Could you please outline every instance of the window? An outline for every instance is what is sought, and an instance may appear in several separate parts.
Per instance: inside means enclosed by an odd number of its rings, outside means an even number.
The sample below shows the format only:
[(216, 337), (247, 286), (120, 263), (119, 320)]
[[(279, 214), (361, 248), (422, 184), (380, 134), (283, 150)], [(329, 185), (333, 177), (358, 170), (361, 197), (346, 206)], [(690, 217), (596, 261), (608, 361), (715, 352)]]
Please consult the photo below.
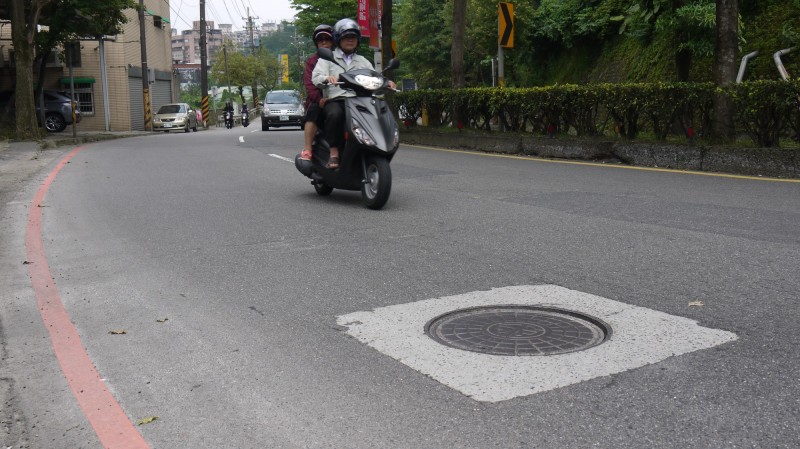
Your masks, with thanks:
[[(75, 78), (74, 84), (75, 96), (75, 100), (82, 115), (87, 116), (95, 116), (93, 87), (94, 79), (90, 78), (85, 79), (79, 78)], [(69, 78), (62, 78), (60, 81), (63, 88), (63, 93), (69, 97), (70, 91), (70, 82)]]

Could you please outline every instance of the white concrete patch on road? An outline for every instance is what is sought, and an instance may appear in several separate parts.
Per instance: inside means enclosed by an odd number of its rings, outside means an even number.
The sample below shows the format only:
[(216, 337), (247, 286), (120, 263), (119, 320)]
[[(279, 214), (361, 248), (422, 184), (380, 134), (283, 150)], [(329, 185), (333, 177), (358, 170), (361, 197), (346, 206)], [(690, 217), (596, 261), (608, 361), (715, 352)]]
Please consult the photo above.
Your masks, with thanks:
[(289, 162), (294, 163), (294, 161), (293, 159), (282, 156), (275, 154), (269, 154), (270, 156)]
[[(738, 339), (735, 333), (703, 327), (694, 320), (620, 302), (554, 285), (535, 285), (506, 287), (379, 308), (372, 311), (357, 312), (337, 317), (338, 324), (348, 328), (347, 333), (369, 346), (450, 387), (478, 401), (496, 402), (546, 391), (656, 363), (670, 357), (708, 348)], [(564, 309), (595, 317), (603, 321), (612, 328), (612, 337), (600, 345), (578, 352), (546, 356), (496, 356), (455, 349), (440, 344), (425, 334), (424, 327), (429, 321), (446, 313), (466, 308), (503, 305), (524, 305)]]
[(240, 143), (244, 143), (244, 138), (243, 136), (239, 136), (239, 141)]

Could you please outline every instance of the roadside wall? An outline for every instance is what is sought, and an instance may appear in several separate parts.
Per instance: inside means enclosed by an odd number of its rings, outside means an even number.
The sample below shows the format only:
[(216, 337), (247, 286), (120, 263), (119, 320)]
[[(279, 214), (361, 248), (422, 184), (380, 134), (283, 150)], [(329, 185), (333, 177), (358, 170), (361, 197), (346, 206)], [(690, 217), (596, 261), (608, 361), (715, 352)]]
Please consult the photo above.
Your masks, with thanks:
[(472, 132), (447, 132), (411, 127), (400, 131), (402, 143), (466, 149), (481, 151), (528, 155), (549, 158), (595, 161), (650, 167), (656, 167), (760, 176), (791, 178), (800, 178), (800, 150), (794, 149), (712, 147), (701, 145), (678, 145), (609, 140), (551, 139), (539, 136), (523, 136), (498, 133), (484, 134)]

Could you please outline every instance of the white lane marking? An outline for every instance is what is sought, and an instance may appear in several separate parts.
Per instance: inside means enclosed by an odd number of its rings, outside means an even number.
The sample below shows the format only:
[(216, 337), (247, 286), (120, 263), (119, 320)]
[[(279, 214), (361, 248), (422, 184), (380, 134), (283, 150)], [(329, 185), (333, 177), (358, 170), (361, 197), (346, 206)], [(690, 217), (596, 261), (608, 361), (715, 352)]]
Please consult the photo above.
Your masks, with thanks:
[[(337, 323), (348, 328), (347, 333), (369, 346), (446, 385), (478, 401), (497, 402), (546, 391), (656, 363), (670, 357), (705, 349), (738, 339), (735, 333), (700, 326), (694, 320), (620, 302), (554, 285), (506, 287), (379, 308), (372, 311), (357, 312), (337, 317)], [(447, 347), (427, 336), (424, 331), (427, 322), (448, 312), (473, 307), (512, 304), (546, 306), (575, 311), (599, 318), (612, 328), (612, 337), (600, 345), (578, 352), (547, 356), (501, 356), (481, 354)]]
[(254, 129), (249, 132), (252, 133), (258, 132), (261, 130), (257, 129)]
[(239, 136), (239, 141), (240, 143), (244, 143), (244, 138), (243, 136)]
[(295, 160), (286, 157), (275, 154), (268, 154), (271, 156), (285, 161), (293, 163), (294, 161)]

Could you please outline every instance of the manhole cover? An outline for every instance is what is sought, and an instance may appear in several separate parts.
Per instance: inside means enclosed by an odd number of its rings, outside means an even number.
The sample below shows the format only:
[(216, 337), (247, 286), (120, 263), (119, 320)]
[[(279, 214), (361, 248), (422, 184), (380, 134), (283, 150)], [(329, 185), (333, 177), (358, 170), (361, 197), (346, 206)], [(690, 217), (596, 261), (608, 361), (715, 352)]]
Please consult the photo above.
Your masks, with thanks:
[(436, 341), (454, 348), (487, 354), (500, 355), (528, 356), (561, 354), (583, 350), (600, 344), (610, 336), (611, 328), (596, 318), (570, 311), (551, 308), (524, 306), (492, 306), (453, 311), (433, 319), (425, 326), (425, 332)]

